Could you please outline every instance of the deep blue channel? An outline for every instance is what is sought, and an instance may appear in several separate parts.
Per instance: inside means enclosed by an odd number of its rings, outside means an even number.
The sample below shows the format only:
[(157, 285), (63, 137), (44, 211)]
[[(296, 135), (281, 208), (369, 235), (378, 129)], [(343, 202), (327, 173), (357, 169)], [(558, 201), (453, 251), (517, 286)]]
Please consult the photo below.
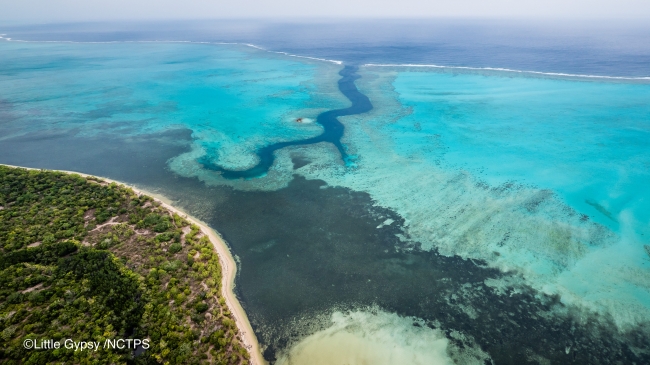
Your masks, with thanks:
[(368, 112), (373, 108), (369, 98), (360, 92), (354, 82), (360, 77), (356, 72), (358, 67), (352, 66), (345, 66), (339, 73), (342, 77), (338, 82), (339, 89), (353, 104), (347, 108), (326, 111), (318, 115), (317, 122), (324, 127), (323, 133), (316, 137), (293, 141), (280, 142), (263, 147), (256, 151), (259, 161), (257, 165), (246, 170), (228, 170), (212, 162), (209, 156), (204, 156), (197, 160), (205, 169), (221, 172), (223, 177), (227, 179), (236, 179), (243, 178), (247, 179), (260, 177), (265, 175), (273, 164), (275, 159), (274, 152), (285, 147), (314, 144), (322, 142), (332, 143), (339, 150), (342, 159), (347, 165), (350, 161), (350, 157), (347, 153), (345, 147), (341, 142), (345, 127), (337, 118), (341, 116), (353, 115)]

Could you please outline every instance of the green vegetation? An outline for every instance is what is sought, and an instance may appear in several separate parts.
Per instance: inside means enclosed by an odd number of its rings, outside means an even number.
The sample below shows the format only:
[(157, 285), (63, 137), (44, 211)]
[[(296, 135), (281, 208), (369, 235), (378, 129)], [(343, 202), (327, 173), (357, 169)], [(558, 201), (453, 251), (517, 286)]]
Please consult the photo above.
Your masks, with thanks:
[[(183, 218), (166, 210), (150, 197), (139, 196), (130, 189), (97, 179), (56, 172), (29, 170), (0, 166), (0, 329), (0, 364), (247, 364), (249, 354), (242, 346), (236, 325), (221, 296), (221, 270), (218, 258), (207, 236)], [(25, 339), (62, 341), (68, 338), (78, 341), (100, 341), (123, 338), (149, 339), (151, 347), (137, 356), (130, 349), (118, 350), (100, 348), (96, 351), (78, 351), (62, 348), (54, 350), (25, 350), (22, 345)]]

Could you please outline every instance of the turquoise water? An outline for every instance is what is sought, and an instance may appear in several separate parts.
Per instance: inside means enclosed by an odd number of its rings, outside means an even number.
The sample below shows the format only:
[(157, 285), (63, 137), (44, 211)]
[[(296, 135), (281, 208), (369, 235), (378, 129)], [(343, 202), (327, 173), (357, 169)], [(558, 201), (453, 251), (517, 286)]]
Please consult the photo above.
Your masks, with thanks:
[[(296, 118), (314, 118), (321, 110), (338, 105), (345, 97), (316, 86), (324, 78), (337, 79), (336, 68), (324, 63), (301, 62), (287, 57), (281, 58), (250, 47), (234, 45), (210, 45), (179, 43), (97, 43), (93, 44), (1, 42), (0, 75), (1, 100), (9, 107), (12, 122), (3, 124), (2, 138), (8, 138), (43, 129), (62, 130), (89, 136), (105, 133), (118, 133), (125, 136), (153, 132), (182, 126), (192, 130), (196, 149), (226, 167), (236, 169), (255, 163), (254, 150), (271, 142), (313, 137), (321, 133), (320, 127), (312, 123), (295, 123)], [(331, 88), (336, 91), (335, 83)]]
[[(490, 185), (497, 186), (511, 181), (557, 192), (571, 207), (620, 233), (622, 223), (636, 233), (639, 242), (650, 241), (650, 191), (648, 184), (650, 177), (650, 84), (582, 81), (525, 77), (489, 76), (471, 74), (400, 72), (393, 83), (402, 106), (413, 109), (413, 113), (390, 126), (387, 132), (394, 135), (399, 154), (407, 155), (426, 148), (431, 143), (417, 135), (439, 134), (443, 152), (425, 156), (432, 162), (439, 159), (447, 169), (467, 169)], [(414, 134), (414, 123), (419, 123), (420, 129)]]
[(491, 266), (507, 272), (520, 272), (526, 283), (545, 293), (560, 295), (563, 301), (612, 315), (622, 328), (646, 321), (650, 312), (650, 262), (646, 246), (650, 241), (650, 143), (650, 84), (636, 81), (620, 82), (574, 78), (527, 77), (495, 72), (487, 74), (454, 70), (362, 67), (360, 89), (369, 96), (376, 109), (365, 115), (347, 117), (345, 142), (359, 157), (357, 170), (304, 171), (305, 176), (323, 179), (331, 184), (369, 192), (380, 205), (394, 209), (405, 219), (409, 237), (426, 250), (436, 249), (444, 254), (484, 260)]

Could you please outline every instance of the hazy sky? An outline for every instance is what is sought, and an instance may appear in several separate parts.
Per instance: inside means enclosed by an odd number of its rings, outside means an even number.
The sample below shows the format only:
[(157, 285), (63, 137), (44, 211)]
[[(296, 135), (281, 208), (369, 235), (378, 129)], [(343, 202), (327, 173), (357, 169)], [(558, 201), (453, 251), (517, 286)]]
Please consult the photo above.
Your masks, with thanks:
[(0, 0), (0, 19), (4, 21), (37, 21), (41, 22), (107, 20), (164, 19), (216, 18), (250, 18), (351, 17), (507, 17), (578, 18), (619, 18), (650, 19), (650, 0), (45, 0)]

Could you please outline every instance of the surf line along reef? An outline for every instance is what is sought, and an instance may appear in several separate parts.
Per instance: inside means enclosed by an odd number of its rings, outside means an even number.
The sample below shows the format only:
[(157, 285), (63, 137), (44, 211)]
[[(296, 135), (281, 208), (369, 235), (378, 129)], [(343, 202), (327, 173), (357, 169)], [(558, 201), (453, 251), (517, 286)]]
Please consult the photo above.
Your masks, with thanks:
[(342, 160), (348, 165), (352, 161), (347, 153), (345, 147), (341, 142), (345, 127), (338, 119), (338, 117), (365, 113), (371, 111), (373, 107), (368, 97), (360, 92), (354, 82), (360, 77), (356, 72), (358, 67), (347, 65), (339, 73), (342, 77), (338, 82), (339, 90), (353, 103), (349, 108), (330, 110), (318, 115), (316, 122), (325, 128), (319, 136), (300, 140), (275, 143), (258, 149), (256, 153), (259, 158), (258, 164), (246, 170), (228, 170), (212, 162), (209, 156), (204, 156), (197, 160), (205, 169), (220, 172), (225, 179), (237, 179), (242, 178), (247, 179), (260, 177), (265, 175), (273, 164), (275, 159), (274, 152), (285, 147), (303, 145), (316, 144), (322, 142), (332, 143), (340, 152)]

